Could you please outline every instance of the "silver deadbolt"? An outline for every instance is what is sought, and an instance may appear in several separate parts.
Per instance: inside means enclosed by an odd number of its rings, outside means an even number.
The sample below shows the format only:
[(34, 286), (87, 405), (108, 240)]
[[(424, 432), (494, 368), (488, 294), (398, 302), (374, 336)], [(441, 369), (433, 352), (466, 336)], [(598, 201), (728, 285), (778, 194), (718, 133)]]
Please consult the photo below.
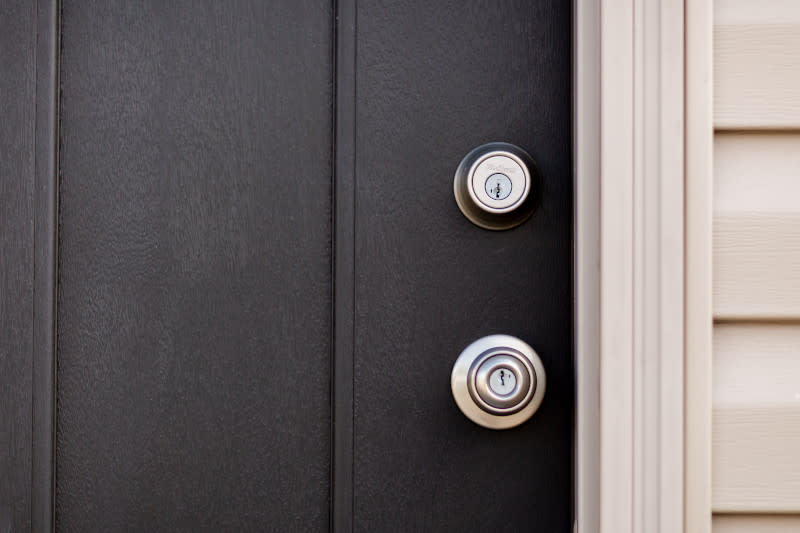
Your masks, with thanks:
[(545, 372), (541, 361), (533, 348), (519, 339), (508, 335), (491, 335), (477, 340), (468, 346), (457, 359), (451, 375), (451, 387), (454, 398), (461, 411), (475, 423), (491, 429), (506, 429), (519, 425), (531, 417), (541, 404), (545, 390)]
[(473, 223), (486, 229), (495, 230), (509, 229), (522, 223), (534, 212), (537, 203), (539, 175), (532, 158), (522, 149), (512, 144), (495, 142), (483, 145), (471, 151), (461, 162), (456, 171), (454, 182), (454, 193), (457, 204), (464, 215)]

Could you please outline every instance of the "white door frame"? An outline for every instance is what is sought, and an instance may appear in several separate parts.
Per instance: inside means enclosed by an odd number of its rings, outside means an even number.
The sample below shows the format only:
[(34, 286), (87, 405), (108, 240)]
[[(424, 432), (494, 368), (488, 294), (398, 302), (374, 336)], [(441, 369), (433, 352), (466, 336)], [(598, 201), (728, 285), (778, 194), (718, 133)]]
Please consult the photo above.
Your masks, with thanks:
[(709, 532), (711, 521), (710, 473), (711, 387), (711, 290), (712, 26), (712, 0), (574, 0), (575, 293), (576, 383), (576, 522), (580, 532), (626, 533)]

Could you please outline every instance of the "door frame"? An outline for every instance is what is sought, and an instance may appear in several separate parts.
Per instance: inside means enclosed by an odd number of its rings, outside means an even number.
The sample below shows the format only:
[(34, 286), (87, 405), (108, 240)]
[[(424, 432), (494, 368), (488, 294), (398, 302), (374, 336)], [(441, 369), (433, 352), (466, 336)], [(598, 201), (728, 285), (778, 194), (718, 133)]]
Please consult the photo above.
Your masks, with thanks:
[(711, 209), (712, 187), (712, 0), (573, 0), (574, 203), (576, 424), (575, 429), (575, 531), (608, 533), (692, 531), (709, 533), (711, 524)]

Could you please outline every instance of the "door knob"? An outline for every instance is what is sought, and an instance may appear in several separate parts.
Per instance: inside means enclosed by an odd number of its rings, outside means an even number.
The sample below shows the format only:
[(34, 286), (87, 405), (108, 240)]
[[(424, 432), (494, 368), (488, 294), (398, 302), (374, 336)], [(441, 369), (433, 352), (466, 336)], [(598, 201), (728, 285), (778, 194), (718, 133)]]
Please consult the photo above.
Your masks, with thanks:
[(533, 160), (524, 150), (512, 144), (496, 142), (483, 145), (472, 150), (459, 164), (454, 179), (454, 193), (457, 204), (464, 215), (473, 223), (486, 229), (495, 230), (510, 229), (524, 222), (535, 210), (538, 199), (539, 173)]
[(526, 343), (515, 337), (497, 334), (484, 337), (473, 342), (461, 353), (454, 365), (451, 376), (451, 389), (457, 405), (466, 416), (479, 425), (492, 429), (506, 429), (519, 425), (531, 417), (541, 404), (545, 391), (546, 379), (543, 365), (535, 350)]

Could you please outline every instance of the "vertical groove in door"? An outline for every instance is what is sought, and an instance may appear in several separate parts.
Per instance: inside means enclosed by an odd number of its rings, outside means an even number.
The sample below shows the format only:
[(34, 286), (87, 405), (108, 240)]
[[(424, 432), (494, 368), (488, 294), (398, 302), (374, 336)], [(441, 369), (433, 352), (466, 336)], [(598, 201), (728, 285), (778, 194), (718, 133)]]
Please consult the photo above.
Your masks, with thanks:
[(333, 436), (331, 498), (331, 529), (335, 532), (353, 531), (353, 415), (354, 299), (355, 268), (354, 257), (355, 221), (355, 152), (356, 0), (337, 0), (335, 8), (335, 90), (334, 163), (333, 262), (334, 276), (332, 389)]
[(57, 247), (58, 181), (58, 78), (59, 14), (60, 4), (58, 0), (39, 0), (37, 5), (35, 151), (34, 228), (34, 299), (33, 306), (32, 415), (31, 528), (33, 532), (53, 532), (54, 520), (54, 446), (56, 327)]

